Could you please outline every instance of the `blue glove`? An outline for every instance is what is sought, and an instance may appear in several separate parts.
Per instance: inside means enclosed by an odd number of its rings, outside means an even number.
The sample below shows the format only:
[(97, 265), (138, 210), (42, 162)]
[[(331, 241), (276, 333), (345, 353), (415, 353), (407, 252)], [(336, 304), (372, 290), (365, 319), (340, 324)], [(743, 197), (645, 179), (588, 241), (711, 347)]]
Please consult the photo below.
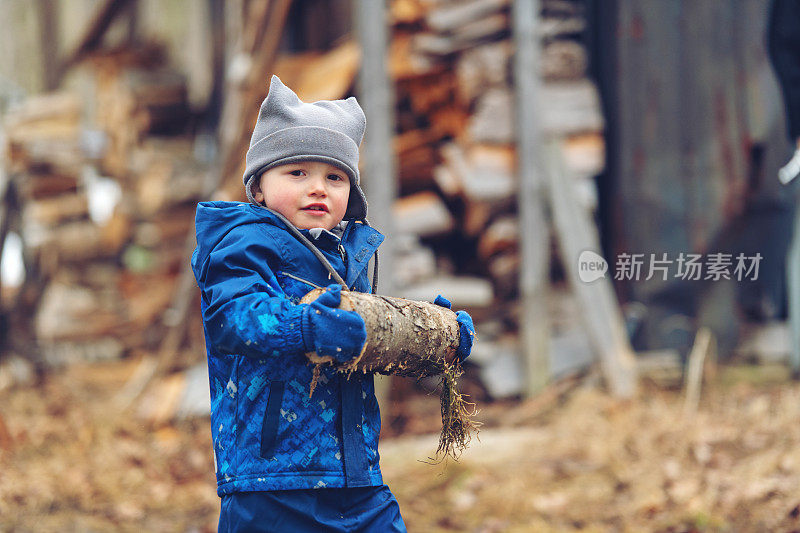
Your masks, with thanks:
[(325, 292), (307, 306), (303, 313), (301, 322), (303, 340), (306, 352), (315, 352), (319, 356), (332, 356), (337, 363), (344, 363), (359, 355), (366, 341), (367, 336), (365, 322), (357, 312), (338, 309), (341, 301), (341, 285), (333, 284), (327, 287)]
[[(469, 357), (473, 345), (475, 334), (475, 328), (471, 316), (466, 312), (462, 310), (457, 312), (456, 314), (460, 332), (460, 341), (456, 353), (461, 363)], [(438, 294), (433, 303), (439, 306), (451, 309), (451, 301)]]

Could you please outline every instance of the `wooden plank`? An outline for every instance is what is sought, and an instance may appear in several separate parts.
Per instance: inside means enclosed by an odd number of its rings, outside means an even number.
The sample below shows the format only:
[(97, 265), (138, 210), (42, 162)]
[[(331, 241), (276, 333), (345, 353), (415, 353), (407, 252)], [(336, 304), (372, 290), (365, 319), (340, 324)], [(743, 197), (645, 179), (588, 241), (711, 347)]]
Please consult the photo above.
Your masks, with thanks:
[(525, 367), (525, 388), (528, 395), (532, 395), (542, 390), (550, 380), (549, 359), (549, 324), (545, 302), (549, 263), (549, 242), (548, 227), (544, 213), (545, 178), (540, 149), (541, 139), (537, 118), (540, 114), (541, 83), (539, 77), (539, 41), (536, 28), (541, 6), (537, 0), (514, 0), (512, 7), (513, 38), (515, 43), (514, 70), (517, 110), (516, 128), (519, 184), (518, 207), (520, 226), (526, 228), (521, 237), (520, 248), (522, 264), (520, 278), (521, 321), (520, 326), (521, 344)]
[(381, 290), (391, 295), (392, 250), (391, 243), (395, 228), (392, 210), (397, 195), (396, 164), (392, 148), (394, 125), (395, 96), (387, 68), (388, 46), (389, 38), (385, 3), (371, 0), (359, 0), (354, 11), (357, 35), (363, 54), (358, 86), (358, 98), (370, 124), (366, 130), (362, 150), (363, 185), (371, 206), (370, 212), (373, 225), (389, 237), (382, 247), (380, 277), (386, 283)]
[(580, 302), (583, 320), (594, 349), (598, 355), (605, 380), (611, 392), (616, 396), (626, 398), (633, 396), (637, 389), (636, 367), (633, 351), (628, 340), (621, 311), (618, 305), (610, 280), (605, 277), (589, 282), (581, 281), (578, 269), (578, 261), (582, 252), (590, 250), (601, 256), (598, 236), (587, 211), (579, 206), (574, 195), (573, 180), (569, 179), (564, 164), (559, 141), (549, 140), (544, 148), (547, 160), (548, 193), (555, 224), (562, 261), (567, 271), (570, 286)]
[(40, 40), (42, 53), (42, 60), (41, 65), (43, 73), (42, 77), (45, 92), (49, 92), (56, 89), (59, 81), (58, 76), (58, 69), (56, 62), (58, 57), (59, 31), (59, 13), (55, 0), (38, 0), (37, 3), (39, 23)]
[[(392, 147), (395, 119), (394, 115), (395, 97), (387, 65), (389, 36), (388, 17), (385, 1), (357, 0), (354, 5), (355, 27), (363, 54), (358, 83), (358, 98), (370, 125), (366, 130), (363, 144), (362, 183), (371, 204), (370, 214), (374, 225), (388, 237), (382, 248), (380, 263), (376, 263), (379, 277), (383, 284), (378, 290), (385, 294), (393, 294), (392, 273), (395, 267), (392, 238), (395, 233), (395, 224), (391, 207), (397, 195), (396, 163)], [(386, 424), (389, 410), (387, 405), (391, 381), (387, 379), (380, 379), (376, 384), (376, 392), (382, 411), (382, 421)]]

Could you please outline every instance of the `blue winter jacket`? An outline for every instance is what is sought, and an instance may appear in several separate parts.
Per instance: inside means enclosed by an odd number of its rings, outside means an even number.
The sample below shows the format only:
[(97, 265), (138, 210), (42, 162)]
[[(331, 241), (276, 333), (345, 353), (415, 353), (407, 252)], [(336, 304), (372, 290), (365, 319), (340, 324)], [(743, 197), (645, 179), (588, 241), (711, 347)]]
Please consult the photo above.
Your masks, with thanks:
[[(382, 485), (377, 447), (381, 420), (371, 375), (354, 374), (348, 379), (325, 365), (312, 397), (308, 398), (313, 369), (304, 356), (299, 299), (315, 287), (331, 284), (330, 273), (272, 211), (255, 205), (230, 202), (205, 202), (198, 205), (196, 218), (197, 246), (192, 257), (192, 267), (201, 291), (201, 303), (207, 349), (211, 396), (211, 422), (219, 496), (235, 492)], [(340, 240), (324, 231), (314, 243), (353, 291), (370, 292), (366, 265), (385, 237), (363, 223), (349, 222)], [(299, 230), (308, 238), (309, 230)]]

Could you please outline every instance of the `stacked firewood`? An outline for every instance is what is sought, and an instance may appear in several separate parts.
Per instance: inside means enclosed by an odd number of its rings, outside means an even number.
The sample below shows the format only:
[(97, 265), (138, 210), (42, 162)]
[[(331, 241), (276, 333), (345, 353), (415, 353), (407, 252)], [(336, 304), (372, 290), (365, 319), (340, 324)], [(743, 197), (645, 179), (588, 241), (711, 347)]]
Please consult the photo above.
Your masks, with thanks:
[[(402, 197), (396, 207), (397, 227), (413, 236), (404, 241), (398, 262), (403, 284), (420, 284), (424, 290), (407, 289), (412, 296), (422, 296), (436, 286), (453, 288), (452, 296), (466, 305), (486, 306), (515, 298), (520, 263), (517, 243), (520, 230), (515, 212), (517, 187), (513, 71), (513, 44), (510, 20), (511, 0), (396, 0), (390, 4), (394, 25), (391, 49), (391, 70), (396, 89), (398, 133), (395, 142)], [(543, 136), (560, 138), (566, 163), (579, 198), (587, 209), (595, 208), (594, 177), (604, 166), (603, 122), (597, 90), (587, 76), (588, 51), (580, 39), (586, 24), (582, 3), (574, 0), (543, 0), (539, 30), (543, 41), (540, 54), (542, 83), (539, 123)], [(419, 248), (415, 241), (434, 247), (436, 259)], [(486, 291), (485, 280), (491, 280), (491, 290)], [(459, 276), (441, 275), (449, 270)], [(463, 278), (467, 272), (478, 277)]]
[[(40, 342), (54, 351), (73, 351), (101, 356), (157, 347), (169, 323), (182, 319), (168, 313), (177, 289), (176, 276), (186, 268), (195, 204), (214, 185), (206, 169), (193, 160), (185, 79), (167, 66), (159, 49), (145, 47), (102, 53), (85, 62), (88, 93), (51, 95), (32, 99), (5, 120), (9, 168), (23, 186), (26, 242), (48, 280), (35, 323)], [(396, 99), (396, 149), (400, 197), (394, 208), (396, 226), (395, 295), (428, 301), (437, 293), (447, 294), (456, 306), (487, 311), (515, 300), (519, 263), (516, 206), (517, 179), (510, 0), (393, 0), (391, 6), (392, 32), (389, 63)], [(586, 73), (588, 53), (580, 38), (587, 22), (579, 0), (542, 0), (540, 126), (545, 136), (560, 138), (567, 167), (587, 210), (595, 205), (592, 177), (603, 168), (603, 123), (597, 92)], [(306, 101), (346, 97), (355, 87), (360, 52), (354, 41), (345, 41), (328, 53), (279, 54), (273, 70)], [(233, 198), (241, 193), (240, 171), (225, 174), (218, 197)]]
[(152, 51), (127, 50), (97, 58), (87, 65), (85, 75), (91, 98), (84, 94), (60, 93), (30, 98), (5, 118), (7, 173), (21, 185), (23, 238), (31, 261), (35, 261), (45, 281), (34, 327), (45, 358), (56, 364), (73, 359), (113, 358), (131, 350), (154, 348), (163, 336), (165, 311), (173, 298), (176, 277), (187, 264), (186, 239), (192, 228), (194, 208), (209, 177), (192, 156), (192, 142), (183, 134), (189, 116), (184, 78), (161, 65)]

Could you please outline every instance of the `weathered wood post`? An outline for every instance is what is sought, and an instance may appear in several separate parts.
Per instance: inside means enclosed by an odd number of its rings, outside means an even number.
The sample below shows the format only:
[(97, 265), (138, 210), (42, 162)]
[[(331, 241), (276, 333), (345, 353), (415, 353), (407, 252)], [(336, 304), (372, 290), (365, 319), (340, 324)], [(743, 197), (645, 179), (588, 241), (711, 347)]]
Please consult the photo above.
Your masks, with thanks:
[(549, 331), (545, 298), (547, 286), (549, 258), (548, 227), (544, 212), (544, 173), (541, 154), (540, 101), (540, 84), (539, 37), (537, 31), (537, 23), (540, 9), (538, 0), (515, 0), (512, 9), (512, 19), (515, 48), (514, 61), (514, 77), (517, 111), (516, 115), (518, 194), (521, 262), (520, 277), (520, 295), (522, 306), (520, 328), (522, 351), (525, 364), (526, 394), (531, 395), (541, 390), (549, 381)]
[[(356, 0), (355, 5), (355, 24), (362, 55), (361, 66), (358, 84), (358, 98), (367, 118), (367, 126), (361, 152), (363, 175), (363, 184), (369, 203), (370, 223), (388, 237), (381, 247), (379, 267), (380, 293), (393, 294), (393, 263), (392, 240), (393, 229), (392, 206), (397, 195), (396, 168), (392, 146), (394, 126), (394, 98), (392, 82), (386, 66), (388, 61), (388, 16), (385, 0)], [(376, 390), (384, 422), (388, 413), (387, 403), (390, 386), (390, 377), (376, 378)]]
[(605, 381), (612, 394), (618, 397), (628, 398), (635, 394), (637, 383), (635, 357), (625, 330), (623, 317), (613, 290), (611, 280), (605, 277), (588, 282), (581, 280), (578, 261), (581, 253), (588, 250), (600, 256), (600, 247), (596, 229), (586, 209), (579, 205), (573, 193), (573, 183), (564, 166), (560, 141), (549, 139), (543, 145), (543, 154), (546, 159), (546, 174), (549, 184), (547, 189), (554, 220), (559, 247), (570, 286), (578, 301), (584, 325), (593, 348), (598, 357)]

